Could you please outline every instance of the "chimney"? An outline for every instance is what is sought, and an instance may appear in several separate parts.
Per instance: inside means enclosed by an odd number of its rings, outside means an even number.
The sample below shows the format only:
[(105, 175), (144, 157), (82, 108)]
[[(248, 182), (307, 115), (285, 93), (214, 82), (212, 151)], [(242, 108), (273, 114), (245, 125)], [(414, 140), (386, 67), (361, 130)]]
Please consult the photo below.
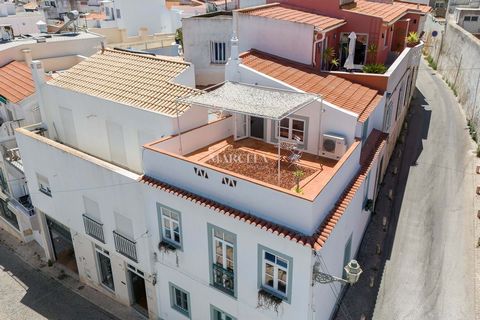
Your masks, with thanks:
[(29, 49), (23, 49), (22, 52), (24, 55), (24, 59), (25, 63), (29, 66), (31, 66), (32, 61), (32, 57), (31, 50)]
[(128, 37), (127, 33), (127, 29), (123, 28), (121, 29), (119, 29), (120, 34), (121, 38), (122, 43), (123, 42), (127, 42)]
[(142, 41), (146, 41), (148, 37), (148, 28), (144, 27), (140, 27), (142, 28), (139, 28), (138, 34), (141, 40)]
[(33, 79), (35, 84), (36, 90), (39, 90), (45, 83), (45, 74), (42, 62), (41, 62), (37, 60), (33, 60), (30, 65)]
[(47, 119), (45, 113), (44, 91), (44, 87), (46, 82), (45, 74), (42, 62), (37, 60), (33, 60), (30, 65), (33, 79), (35, 84), (36, 97), (37, 97), (40, 113), (42, 122), (45, 123)]
[(235, 33), (233, 33), (231, 40), (231, 54), (230, 58), (229, 58), (225, 68), (225, 80), (238, 82), (241, 78), (239, 67), (241, 63), (241, 59), (239, 56), (238, 39)]

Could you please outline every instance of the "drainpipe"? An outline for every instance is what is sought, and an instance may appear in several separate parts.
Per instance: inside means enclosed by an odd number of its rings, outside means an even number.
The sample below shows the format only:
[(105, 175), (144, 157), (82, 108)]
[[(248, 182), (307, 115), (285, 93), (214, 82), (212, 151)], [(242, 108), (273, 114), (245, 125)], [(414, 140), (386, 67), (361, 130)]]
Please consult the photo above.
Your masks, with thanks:
[[(316, 51), (317, 45), (319, 42), (323, 42), (325, 38), (325, 33), (323, 32), (319, 32), (321, 33), (315, 33), (321, 35), (321, 38), (319, 40), (314, 40), (313, 45), (313, 56), (312, 58), (313, 66), (316, 66), (316, 60), (315, 62), (316, 55)], [(321, 61), (322, 63), (323, 55), (322, 58), (320, 60), (320, 67), (321, 65)], [(313, 38), (315, 39), (315, 37)], [(323, 47), (322, 48), (323, 50)]]
[(322, 118), (325, 111), (324, 108), (323, 101), (323, 97), (320, 97), (320, 103), (321, 105), (319, 119), (319, 136), (317, 152), (317, 157), (321, 156), (320, 155), (321, 150), (323, 142), (323, 135), (322, 130), (323, 132), (322, 125)]

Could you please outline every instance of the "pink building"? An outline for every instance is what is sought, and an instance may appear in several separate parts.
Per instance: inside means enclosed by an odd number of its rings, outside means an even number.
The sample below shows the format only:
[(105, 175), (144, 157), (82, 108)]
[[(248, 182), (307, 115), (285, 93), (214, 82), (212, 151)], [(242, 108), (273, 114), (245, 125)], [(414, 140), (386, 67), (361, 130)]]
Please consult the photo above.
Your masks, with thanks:
[(329, 59), (323, 56), (327, 48), (335, 52), (335, 57), (339, 59), (340, 64), (342, 67), (348, 55), (349, 35), (353, 31), (357, 35), (354, 65), (359, 70), (364, 64), (373, 63), (390, 64), (406, 46), (405, 39), (409, 32), (420, 32), (423, 27), (424, 15), (432, 9), (428, 6), (399, 2), (387, 1), (344, 1), (328, 0), (324, 1), (302, 0), (279, 0), (263, 6), (256, 7), (239, 10), (239, 15), (247, 15), (314, 25), (314, 30), (312, 36), (313, 48), (311, 65), (325, 69), (331, 67), (326, 63)]

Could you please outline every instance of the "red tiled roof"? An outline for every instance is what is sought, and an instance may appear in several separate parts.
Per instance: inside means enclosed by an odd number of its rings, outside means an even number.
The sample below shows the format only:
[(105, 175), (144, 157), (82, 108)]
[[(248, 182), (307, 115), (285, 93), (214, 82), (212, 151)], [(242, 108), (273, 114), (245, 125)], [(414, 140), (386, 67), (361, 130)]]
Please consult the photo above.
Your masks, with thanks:
[(354, 12), (362, 14), (381, 18), (386, 23), (391, 23), (400, 18), (405, 14), (410, 12), (422, 14), (428, 13), (431, 9), (431, 7), (424, 5), (420, 5), (409, 3), (400, 2), (386, 3), (377, 2), (362, 0), (357, 0), (354, 7), (344, 7), (343, 10)]
[(86, 20), (102, 20), (102, 21), (107, 19), (107, 17), (105, 13), (101, 12), (90, 12), (92, 13), (88, 13), (87, 17), (86, 15)]
[(377, 130), (373, 130), (366, 142), (365, 147), (362, 151), (361, 160), (361, 168), (358, 174), (354, 177), (329, 214), (324, 220), (313, 235), (308, 236), (283, 226), (227, 206), (165, 183), (144, 175), (138, 180), (141, 182), (155, 188), (193, 202), (222, 214), (252, 225), (279, 236), (296, 242), (302, 245), (310, 247), (316, 250), (320, 250), (324, 245), (337, 223), (340, 219), (369, 172), (374, 159), (378, 157), (385, 144), (387, 135)]
[(347, 80), (331, 74), (318, 72), (309, 66), (298, 63), (255, 50), (249, 50), (251, 51), (241, 54), (243, 64), (255, 70), (284, 82), (303, 91), (321, 95), (327, 101), (337, 106), (358, 114), (360, 122), (364, 122), (375, 108), (380, 100), (381, 96), (378, 91), (359, 84), (353, 83)]
[(0, 68), (0, 95), (4, 97), (12, 103), (17, 103), (35, 93), (35, 87), (30, 68), (25, 63), (16, 61), (13, 61)]
[(312, 25), (320, 30), (324, 30), (344, 24), (344, 20), (321, 15), (284, 5), (277, 3), (247, 8), (246, 9), (236, 10), (240, 13), (255, 16), (259, 16), (274, 19), (294, 22)]

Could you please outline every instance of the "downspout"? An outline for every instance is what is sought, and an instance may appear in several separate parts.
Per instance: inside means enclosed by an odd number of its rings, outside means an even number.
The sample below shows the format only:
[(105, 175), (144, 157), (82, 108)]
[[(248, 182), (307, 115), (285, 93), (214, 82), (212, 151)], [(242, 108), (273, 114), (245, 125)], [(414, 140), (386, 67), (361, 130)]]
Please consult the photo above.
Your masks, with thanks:
[[(317, 44), (320, 42), (324, 41), (325, 37), (325, 33), (323, 32), (319, 32), (315, 31), (314, 34), (313, 51), (313, 56), (312, 58), (313, 66), (316, 66), (316, 60), (315, 62), (316, 55), (317, 51), (316, 53)], [(321, 37), (319, 40), (315, 40), (318, 33), (319, 35), (320, 33)], [(320, 64), (321, 66), (321, 62), (320, 60)], [(322, 58), (321, 61), (323, 58), (322, 56)], [(323, 47), (322, 48), (323, 50)]]
[(325, 112), (323, 104), (323, 97), (320, 97), (320, 101), (321, 105), (319, 119), (319, 136), (317, 152), (317, 157), (321, 156), (320, 155), (322, 145), (323, 141), (322, 126), (322, 121), (323, 113)]

